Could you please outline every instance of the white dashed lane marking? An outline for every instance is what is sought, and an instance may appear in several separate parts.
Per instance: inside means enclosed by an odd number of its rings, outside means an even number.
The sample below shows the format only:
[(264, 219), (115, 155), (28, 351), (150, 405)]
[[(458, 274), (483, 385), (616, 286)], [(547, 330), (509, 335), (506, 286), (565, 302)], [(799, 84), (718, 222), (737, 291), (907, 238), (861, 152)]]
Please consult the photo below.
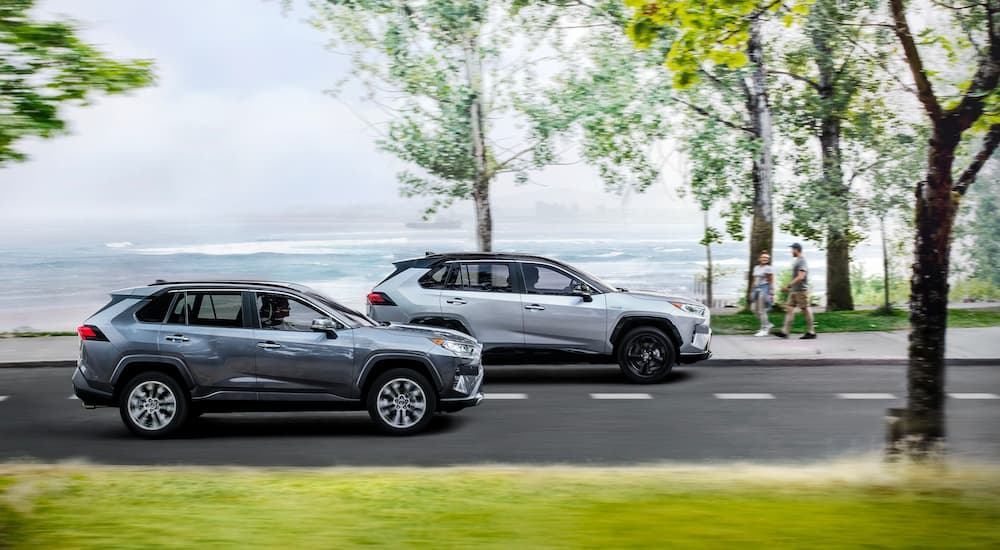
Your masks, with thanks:
[(770, 393), (715, 393), (714, 395), (717, 399), (734, 400), (762, 400), (775, 399), (774, 395)]
[(591, 399), (606, 400), (645, 400), (652, 399), (651, 395), (647, 393), (591, 393), (590, 395)]
[(0, 395), (0, 402), (2, 402), (8, 399), (9, 396), (5, 395)]
[(949, 393), (949, 396), (956, 399), (967, 399), (971, 400), (980, 399), (1000, 399), (1000, 395), (991, 393)]
[(897, 399), (892, 393), (839, 393), (835, 396), (840, 399), (851, 399), (874, 400)]
[(527, 394), (523, 393), (487, 393), (483, 395), (485, 399), (500, 400), (520, 400), (527, 399)]

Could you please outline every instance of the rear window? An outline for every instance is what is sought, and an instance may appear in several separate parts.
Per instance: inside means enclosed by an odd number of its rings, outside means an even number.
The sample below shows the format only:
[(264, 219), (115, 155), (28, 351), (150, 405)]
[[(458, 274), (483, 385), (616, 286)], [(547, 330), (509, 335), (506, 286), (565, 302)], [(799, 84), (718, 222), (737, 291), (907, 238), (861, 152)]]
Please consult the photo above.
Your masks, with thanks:
[(455, 264), (448, 277), (447, 288), (454, 290), (463, 290), (493, 292), (512, 292), (510, 264), (502, 263), (483, 262), (481, 263), (467, 263)]
[(189, 314), (188, 323), (192, 325), (201, 325), (239, 328), (243, 326), (242, 309), (243, 301), (241, 293), (218, 294), (214, 293), (198, 293), (196, 297), (193, 307)]
[(154, 323), (162, 323), (173, 299), (173, 294), (165, 293), (155, 297), (139, 310), (136, 314), (136, 318), (140, 321)]
[(168, 323), (239, 328), (244, 327), (243, 316), (243, 300), (241, 292), (188, 292), (179, 296), (168, 318)]

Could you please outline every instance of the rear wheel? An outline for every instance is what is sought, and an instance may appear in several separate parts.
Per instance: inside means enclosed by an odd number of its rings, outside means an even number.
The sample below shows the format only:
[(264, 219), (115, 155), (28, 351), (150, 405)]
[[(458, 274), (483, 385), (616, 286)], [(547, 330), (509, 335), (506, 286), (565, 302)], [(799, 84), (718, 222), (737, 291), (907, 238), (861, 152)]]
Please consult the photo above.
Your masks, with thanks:
[(190, 409), (187, 396), (180, 384), (173, 378), (161, 372), (150, 371), (138, 374), (128, 382), (122, 393), (119, 407), (122, 420), (132, 433), (144, 438), (156, 439), (169, 437), (177, 432), (187, 420)]
[(617, 358), (622, 372), (631, 382), (645, 384), (657, 383), (663, 381), (670, 373), (676, 361), (676, 353), (674, 345), (668, 336), (662, 331), (654, 327), (637, 327), (626, 334), (622, 339), (617, 347)]
[(436, 395), (433, 388), (424, 376), (412, 369), (392, 369), (378, 376), (370, 388), (367, 397), (367, 404), (370, 417), (380, 430), (393, 435), (410, 435), (426, 429), (436, 409)]

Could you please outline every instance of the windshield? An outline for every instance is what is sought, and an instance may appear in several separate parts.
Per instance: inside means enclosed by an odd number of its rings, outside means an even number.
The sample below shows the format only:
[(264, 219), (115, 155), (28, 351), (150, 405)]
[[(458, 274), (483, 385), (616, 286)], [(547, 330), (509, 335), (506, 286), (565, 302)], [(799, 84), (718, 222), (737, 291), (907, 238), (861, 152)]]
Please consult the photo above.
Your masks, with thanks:
[(358, 326), (377, 326), (378, 323), (366, 315), (342, 305), (325, 296), (314, 291), (305, 293), (310, 297), (332, 309), (352, 323)]

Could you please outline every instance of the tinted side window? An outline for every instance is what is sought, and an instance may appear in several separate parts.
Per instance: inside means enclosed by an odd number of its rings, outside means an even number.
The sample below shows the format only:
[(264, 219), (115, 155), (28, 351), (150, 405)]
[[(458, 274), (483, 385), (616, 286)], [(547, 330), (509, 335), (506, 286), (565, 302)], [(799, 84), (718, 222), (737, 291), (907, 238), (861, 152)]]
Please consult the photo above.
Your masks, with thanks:
[(178, 297), (168, 318), (167, 322), (173, 324), (187, 324), (187, 321), (189, 314), (193, 307), (195, 296), (192, 294), (178, 293)]
[(436, 289), (443, 288), (446, 274), (448, 270), (449, 265), (443, 265), (436, 268), (434, 268), (424, 275), (418, 281), (421, 287), (431, 289)]
[(136, 318), (140, 321), (144, 322), (159, 323), (163, 322), (175, 294), (165, 293), (155, 298), (139, 310), (136, 314)]
[(560, 271), (539, 264), (523, 264), (522, 269), (526, 293), (533, 294), (571, 295), (575, 286), (581, 283), (578, 279), (571, 277)]
[(242, 293), (188, 293), (188, 298), (194, 297), (194, 302), (188, 316), (188, 324), (193, 325), (213, 326), (239, 328), (243, 328), (242, 299)]
[(257, 297), (257, 305), (260, 316), (261, 328), (266, 329), (305, 332), (310, 332), (313, 320), (320, 318), (328, 318), (328, 316), (322, 313), (300, 301), (282, 294), (260, 293)]
[(455, 290), (464, 290), (494, 292), (512, 292), (512, 282), (510, 274), (510, 265), (506, 263), (485, 263), (462, 263), (454, 265), (448, 276), (447, 288)]

